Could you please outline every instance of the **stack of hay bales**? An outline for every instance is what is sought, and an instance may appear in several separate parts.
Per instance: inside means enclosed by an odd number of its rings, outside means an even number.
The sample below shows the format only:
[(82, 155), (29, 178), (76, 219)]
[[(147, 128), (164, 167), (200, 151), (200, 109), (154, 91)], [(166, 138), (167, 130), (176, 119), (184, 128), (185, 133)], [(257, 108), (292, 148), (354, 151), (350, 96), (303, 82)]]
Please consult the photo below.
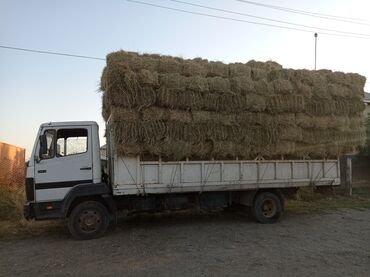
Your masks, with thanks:
[(352, 152), (365, 141), (365, 132), (362, 115), (364, 105), (362, 101), (365, 78), (357, 74), (347, 74), (325, 70), (314, 71), (285, 69), (275, 62), (255, 62), (227, 64), (200, 59), (186, 60), (174, 57), (118, 51), (107, 55), (107, 64), (101, 77), (101, 88), (103, 92), (103, 117), (113, 128), (114, 142), (119, 156), (145, 155), (159, 155), (167, 159), (182, 159), (187, 157), (197, 159), (227, 159), (232, 158), (253, 159), (257, 157), (270, 158), (333, 158), (345, 153)]

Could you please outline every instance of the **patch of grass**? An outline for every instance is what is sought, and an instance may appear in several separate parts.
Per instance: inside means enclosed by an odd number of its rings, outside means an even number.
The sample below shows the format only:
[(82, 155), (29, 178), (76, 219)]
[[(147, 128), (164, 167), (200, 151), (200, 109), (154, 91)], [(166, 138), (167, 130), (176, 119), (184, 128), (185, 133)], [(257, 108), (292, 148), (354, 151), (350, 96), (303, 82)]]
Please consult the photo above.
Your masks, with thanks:
[(44, 221), (38, 222), (32, 221), (28, 221), (23, 218), (23, 205), (25, 197), (23, 189), (19, 189), (19, 187), (9, 187), (0, 185), (0, 239), (24, 236), (31, 235), (38, 235), (57, 230), (57, 229), (61, 229), (63, 225), (56, 221)]
[(305, 213), (325, 211), (340, 209), (370, 209), (370, 188), (354, 188), (353, 191), (353, 196), (351, 197), (343, 195), (341, 189), (330, 192), (322, 193), (314, 193), (309, 190), (305, 189), (301, 189), (300, 199), (288, 199), (286, 202), (286, 211), (293, 213)]
[(24, 195), (24, 191), (17, 186), (16, 187), (12, 187), (0, 185), (0, 221), (17, 221), (22, 219), (23, 203), (24, 199), (25, 199)]

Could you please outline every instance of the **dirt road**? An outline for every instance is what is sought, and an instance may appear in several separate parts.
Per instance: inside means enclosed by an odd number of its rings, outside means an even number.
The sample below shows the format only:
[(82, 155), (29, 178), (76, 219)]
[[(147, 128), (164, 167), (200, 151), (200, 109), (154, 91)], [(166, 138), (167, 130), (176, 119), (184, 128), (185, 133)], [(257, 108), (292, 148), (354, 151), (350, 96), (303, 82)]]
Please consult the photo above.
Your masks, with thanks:
[(235, 276), (370, 276), (370, 211), (345, 210), (313, 215), (300, 215), (288, 214), (279, 223), (272, 225), (263, 225), (252, 222), (239, 214), (223, 212), (202, 214), (150, 215), (133, 218), (120, 222), (117, 228), (101, 239), (88, 241), (76, 241), (71, 239), (63, 227), (61, 231), (40, 236), (18, 239), (0, 240), (0, 276), (30, 276), (34, 275), (81, 276)]

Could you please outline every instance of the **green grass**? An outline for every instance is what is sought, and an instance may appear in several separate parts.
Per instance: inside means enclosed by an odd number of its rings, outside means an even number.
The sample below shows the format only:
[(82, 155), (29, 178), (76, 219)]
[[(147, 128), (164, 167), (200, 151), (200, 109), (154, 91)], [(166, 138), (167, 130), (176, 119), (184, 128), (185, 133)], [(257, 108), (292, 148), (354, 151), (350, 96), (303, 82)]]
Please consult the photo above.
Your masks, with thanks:
[(338, 189), (330, 193), (314, 193), (308, 189), (301, 189), (299, 196), (300, 199), (288, 199), (286, 202), (286, 211), (290, 213), (307, 213), (327, 211), (341, 209), (356, 209), (361, 210), (366, 209), (370, 209), (370, 188), (354, 188), (352, 197), (345, 196), (342, 190)]

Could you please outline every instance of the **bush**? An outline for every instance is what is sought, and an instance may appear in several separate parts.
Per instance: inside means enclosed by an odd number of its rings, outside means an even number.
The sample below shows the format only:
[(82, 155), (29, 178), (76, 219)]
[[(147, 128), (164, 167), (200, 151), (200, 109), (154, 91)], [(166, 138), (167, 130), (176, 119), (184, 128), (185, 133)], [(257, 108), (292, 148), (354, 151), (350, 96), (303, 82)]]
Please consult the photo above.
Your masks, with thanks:
[(23, 211), (24, 193), (23, 188), (18, 187), (11, 187), (0, 185), (0, 220), (19, 220), (24, 216), (22, 215)]

